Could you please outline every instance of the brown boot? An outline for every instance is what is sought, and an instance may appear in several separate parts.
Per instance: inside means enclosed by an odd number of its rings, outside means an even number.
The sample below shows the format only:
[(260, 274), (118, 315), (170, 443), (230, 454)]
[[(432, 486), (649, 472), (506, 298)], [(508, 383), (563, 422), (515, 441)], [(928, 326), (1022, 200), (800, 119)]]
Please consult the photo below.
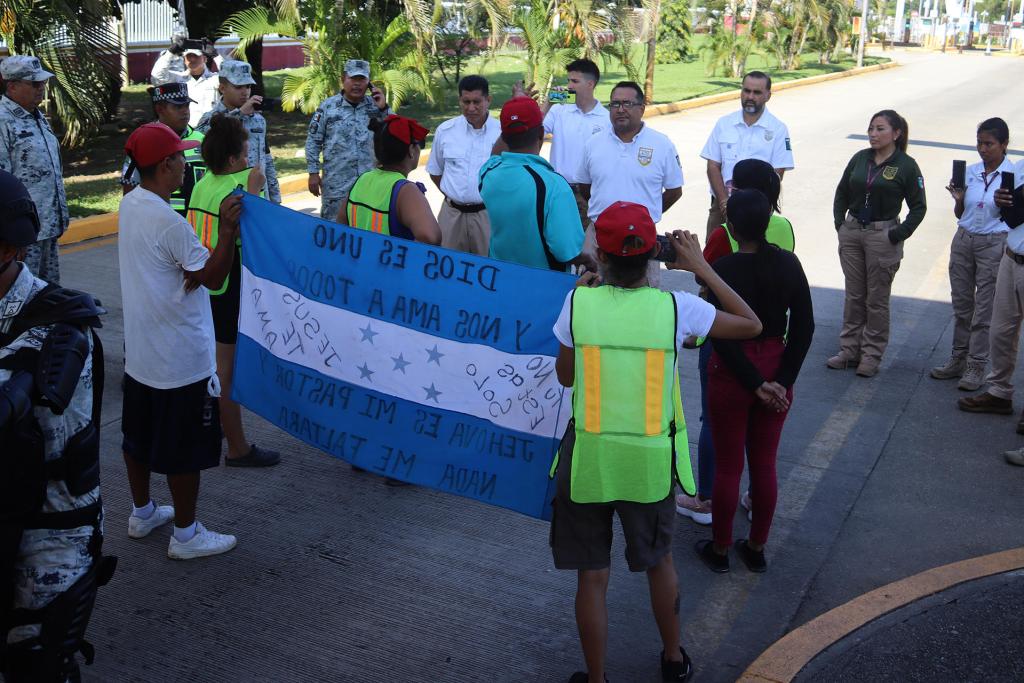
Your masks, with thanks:
[(830, 369), (834, 369), (841, 370), (857, 366), (859, 360), (842, 351), (841, 351), (836, 355), (829, 358), (826, 362), (826, 366)]
[(968, 412), (981, 413), (988, 413), (1008, 415), (1014, 414), (1012, 400), (997, 397), (987, 392), (985, 392), (974, 396), (960, 398), (957, 403), (960, 410)]

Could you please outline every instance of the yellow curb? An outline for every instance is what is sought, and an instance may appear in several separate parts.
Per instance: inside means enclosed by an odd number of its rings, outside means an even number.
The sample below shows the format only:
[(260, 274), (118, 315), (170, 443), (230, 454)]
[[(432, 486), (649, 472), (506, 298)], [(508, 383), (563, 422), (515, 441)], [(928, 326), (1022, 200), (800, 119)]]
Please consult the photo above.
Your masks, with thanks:
[(1024, 547), (961, 561), (928, 570), (874, 590), (833, 609), (789, 633), (762, 653), (737, 680), (742, 683), (788, 683), (816, 656), (833, 644), (872, 621), (894, 610), (962, 583), (1024, 568)]
[[(663, 115), (711, 105), (734, 100), (738, 98), (738, 90), (732, 91), (675, 102), (648, 106), (645, 110), (644, 118)], [(842, 71), (775, 83), (772, 88), (773, 92), (849, 77), (886, 69), (899, 67), (895, 61)]]
[[(74, 220), (58, 242), (63, 246), (118, 233), (117, 213), (113, 212)], [(738, 91), (734, 90), (729, 92), (670, 103), (648, 106), (645, 111), (644, 118), (678, 112), (736, 99)], [(773, 87), (774, 91), (833, 80), (898, 66), (895, 62), (886, 63), (777, 83)], [(308, 174), (303, 173), (280, 178), (279, 182), (282, 195), (308, 192)], [(424, 167), (428, 160), (428, 155), (423, 154), (418, 167)]]

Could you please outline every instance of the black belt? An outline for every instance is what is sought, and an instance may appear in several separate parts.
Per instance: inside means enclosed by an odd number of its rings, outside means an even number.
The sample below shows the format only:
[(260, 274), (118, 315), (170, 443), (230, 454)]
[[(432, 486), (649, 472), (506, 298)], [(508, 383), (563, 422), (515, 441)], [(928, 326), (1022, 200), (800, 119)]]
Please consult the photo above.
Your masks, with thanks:
[(478, 213), (486, 208), (483, 203), (469, 204), (464, 204), (453, 201), (455, 200), (448, 199), (448, 203), (457, 210), (463, 213)]
[(1024, 265), (1024, 255), (1019, 254), (1013, 251), (1009, 247), (1005, 247), (1005, 252), (1006, 256), (1010, 258), (1020, 265)]

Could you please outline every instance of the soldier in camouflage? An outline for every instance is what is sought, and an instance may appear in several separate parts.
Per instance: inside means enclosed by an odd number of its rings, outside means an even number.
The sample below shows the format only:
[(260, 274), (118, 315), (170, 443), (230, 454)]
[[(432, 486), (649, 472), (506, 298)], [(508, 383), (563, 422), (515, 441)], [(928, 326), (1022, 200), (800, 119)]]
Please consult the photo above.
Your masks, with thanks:
[(0, 100), (0, 168), (13, 174), (27, 187), (37, 208), (41, 226), (37, 242), (29, 247), (24, 262), (35, 275), (51, 283), (59, 284), (58, 240), (68, 226), (69, 215), (62, 174), (62, 169), (58, 142), (48, 122), (38, 108), (43, 99), (46, 81), (54, 75), (42, 69), (38, 58), (29, 56), (11, 56), (0, 62), (0, 74), (6, 85), (6, 93)]
[[(325, 100), (313, 115), (308, 130), (305, 152), (308, 174), (308, 189), (315, 196), (321, 197), (321, 217), (336, 222), (347, 200), (349, 190), (361, 174), (374, 168), (376, 164), (373, 148), (373, 133), (367, 128), (370, 118), (384, 119), (390, 113), (383, 92), (371, 84), (369, 64), (365, 60), (353, 59), (346, 62), (341, 93)], [(321, 178), (321, 154), (323, 158), (323, 174)]]
[[(0, 460), (0, 583), (0, 669), (8, 682), (77, 680), (76, 651), (82, 650), (91, 660), (91, 649), (82, 639), (97, 585), (102, 585), (113, 570), (112, 559), (102, 559), (102, 507), (100, 499), (98, 450), (99, 398), (103, 380), (93, 381), (94, 342), (87, 329), (99, 325), (97, 315), (102, 312), (89, 295), (55, 287), (34, 276), (17, 258), (38, 232), (38, 219), (25, 187), (11, 175), (0, 170), (0, 434), (6, 457)], [(51, 368), (50, 377), (65, 378), (54, 382), (40, 379), (40, 367)]]
[(221, 114), (240, 118), (249, 135), (249, 151), (248, 162), (251, 167), (261, 166), (267, 179), (262, 192), (273, 203), (281, 203), (281, 194), (275, 164), (267, 142), (267, 124), (265, 118), (256, 110), (263, 100), (261, 96), (251, 94), (251, 85), (255, 84), (249, 63), (233, 60), (225, 60), (220, 67), (220, 90), (222, 98), (213, 109), (202, 117), (195, 128), (204, 135), (209, 131), (210, 121), (214, 115)]

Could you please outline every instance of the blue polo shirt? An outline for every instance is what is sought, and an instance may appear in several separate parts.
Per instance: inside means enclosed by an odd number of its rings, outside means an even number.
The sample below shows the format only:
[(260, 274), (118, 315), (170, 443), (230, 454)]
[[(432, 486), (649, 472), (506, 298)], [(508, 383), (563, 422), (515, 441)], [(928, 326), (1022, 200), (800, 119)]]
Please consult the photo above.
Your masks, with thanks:
[[(488, 212), (491, 228), (489, 257), (545, 269), (550, 267), (541, 239), (541, 231), (549, 252), (556, 261), (563, 263), (570, 261), (581, 253), (584, 242), (584, 233), (575, 198), (567, 181), (552, 168), (548, 161), (537, 155), (505, 152), (498, 156), (493, 156), (482, 166), (479, 174), (481, 195)], [(544, 184), (543, 227), (538, 227), (538, 180)]]

